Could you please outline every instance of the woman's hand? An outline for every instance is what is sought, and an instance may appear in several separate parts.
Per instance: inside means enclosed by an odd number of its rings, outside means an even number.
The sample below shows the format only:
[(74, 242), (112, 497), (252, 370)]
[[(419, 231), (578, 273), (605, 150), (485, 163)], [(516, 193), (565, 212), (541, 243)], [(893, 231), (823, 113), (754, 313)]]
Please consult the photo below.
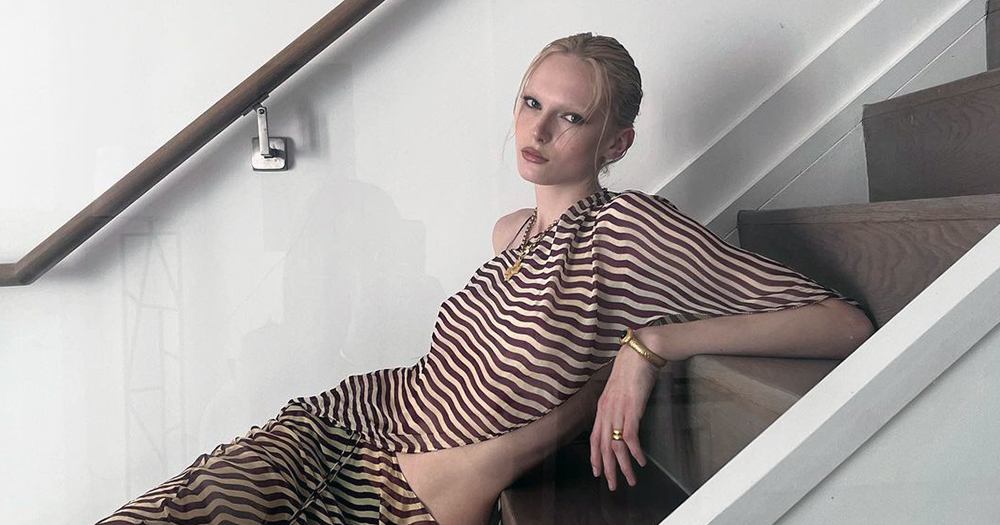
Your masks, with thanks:
[[(652, 389), (659, 375), (659, 370), (627, 344), (623, 344), (614, 360), (613, 367), (598, 403), (593, 430), (590, 439), (592, 468), (595, 477), (599, 477), (603, 471), (607, 477), (609, 489), (613, 491), (616, 487), (616, 465), (620, 465), (623, 474), (630, 486), (636, 485), (636, 477), (633, 471), (629, 455), (634, 456), (640, 466), (646, 466), (646, 460), (638, 439), (638, 427)], [(612, 429), (622, 429), (623, 440), (619, 441), (611, 439)]]

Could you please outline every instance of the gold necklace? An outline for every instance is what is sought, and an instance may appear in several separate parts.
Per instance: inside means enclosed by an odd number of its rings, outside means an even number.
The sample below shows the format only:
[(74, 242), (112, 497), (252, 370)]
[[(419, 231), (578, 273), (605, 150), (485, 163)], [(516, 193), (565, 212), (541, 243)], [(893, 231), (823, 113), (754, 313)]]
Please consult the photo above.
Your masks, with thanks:
[(534, 248), (544, 235), (547, 232), (558, 223), (558, 219), (542, 232), (536, 235), (537, 239), (532, 243), (530, 247), (527, 247), (529, 239), (528, 234), (533, 226), (537, 218), (537, 207), (533, 210), (533, 214), (529, 220), (529, 224), (525, 231), (524, 238), (519, 249), (520, 251), (518, 258), (513, 265), (504, 271), (504, 275), (505, 281), (509, 281), (515, 273), (519, 271), (522, 262), (527, 253)]

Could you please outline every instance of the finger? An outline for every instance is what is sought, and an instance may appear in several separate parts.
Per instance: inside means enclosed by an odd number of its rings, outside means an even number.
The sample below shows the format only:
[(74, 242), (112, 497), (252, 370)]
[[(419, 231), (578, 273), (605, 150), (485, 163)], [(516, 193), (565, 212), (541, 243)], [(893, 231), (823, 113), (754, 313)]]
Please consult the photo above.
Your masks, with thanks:
[(611, 441), (611, 428), (606, 428), (604, 435), (604, 441), (601, 447), (601, 455), (604, 462), (604, 477), (608, 478), (608, 488), (614, 491), (618, 481), (618, 469), (614, 466), (617, 462), (615, 451), (617, 441)]
[(590, 456), (590, 460), (593, 472), (595, 477), (599, 477), (602, 470), (602, 458), (601, 451), (600, 430), (602, 427), (599, 422), (599, 418), (597, 418), (590, 437), (590, 447), (591, 451)]
[[(608, 489), (615, 490), (618, 486), (618, 465), (620, 461), (619, 454), (627, 450), (623, 441), (610, 438), (613, 431), (617, 428), (622, 428), (622, 423), (617, 423), (609, 427), (604, 436), (604, 442), (607, 447), (607, 451), (604, 455), (604, 461), (605, 475), (608, 479)], [(619, 417), (610, 419), (613, 421), (622, 419)]]
[(599, 404), (598, 410), (595, 416), (595, 420), (591, 435), (591, 462), (595, 477), (600, 477), (604, 471), (604, 459), (607, 455), (605, 452), (606, 439), (605, 430), (607, 417), (604, 415), (608, 412)]
[[(635, 486), (637, 482), (637, 478), (633, 470), (630, 453), (638, 458), (642, 455), (639, 444), (634, 417), (625, 416), (623, 435), (625, 447), (619, 447), (616, 449), (621, 451), (618, 457), (624, 477), (630, 486)], [(638, 450), (638, 455), (635, 454)]]
[(613, 445), (612, 450), (614, 451), (616, 464), (621, 470), (626, 482), (631, 486), (634, 486), (634, 475), (631, 471), (631, 457), (629, 453), (629, 449), (625, 441), (616, 441), (617, 445)]
[(638, 424), (635, 418), (626, 418), (626, 429), (624, 432), (624, 436), (629, 449), (631, 453), (636, 459), (637, 463), (642, 467), (646, 466), (647, 460), (641, 447), (641, 444), (638, 438)]

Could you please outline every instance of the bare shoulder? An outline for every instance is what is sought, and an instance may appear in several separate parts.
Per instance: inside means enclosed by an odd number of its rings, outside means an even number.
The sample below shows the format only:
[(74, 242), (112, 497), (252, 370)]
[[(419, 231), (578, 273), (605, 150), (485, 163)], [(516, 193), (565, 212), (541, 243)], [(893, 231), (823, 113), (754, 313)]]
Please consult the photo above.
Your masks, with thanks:
[(493, 243), (495, 255), (498, 255), (512, 244), (515, 236), (520, 234), (526, 221), (532, 212), (532, 208), (523, 208), (500, 217), (496, 222), (493, 229)]

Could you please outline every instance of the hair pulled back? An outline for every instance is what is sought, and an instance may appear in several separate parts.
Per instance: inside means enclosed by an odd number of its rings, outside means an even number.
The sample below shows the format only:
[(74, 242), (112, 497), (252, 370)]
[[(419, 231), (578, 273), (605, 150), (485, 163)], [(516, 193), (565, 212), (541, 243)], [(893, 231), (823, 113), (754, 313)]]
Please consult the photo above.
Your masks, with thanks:
[[(611, 120), (620, 130), (632, 127), (639, 110), (642, 97), (641, 76), (630, 54), (615, 38), (584, 32), (558, 39), (546, 45), (534, 58), (529, 65), (521, 81), (514, 107), (515, 115), (519, 108), (521, 96), (525, 84), (538, 65), (548, 56), (557, 53), (561, 53), (574, 56), (591, 65), (594, 72), (594, 91), (592, 100), (587, 109), (587, 118), (599, 109), (611, 109), (605, 116), (602, 137), (607, 128), (607, 123)], [(602, 168), (620, 160), (620, 157), (605, 162)]]

